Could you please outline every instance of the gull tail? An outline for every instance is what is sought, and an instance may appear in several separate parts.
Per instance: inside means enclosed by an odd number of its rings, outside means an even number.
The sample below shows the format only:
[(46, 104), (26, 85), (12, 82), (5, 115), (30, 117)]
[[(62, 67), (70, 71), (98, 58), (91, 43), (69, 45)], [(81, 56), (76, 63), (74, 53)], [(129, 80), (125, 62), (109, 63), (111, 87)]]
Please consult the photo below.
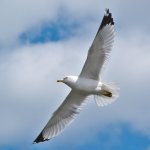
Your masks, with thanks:
[(100, 94), (98, 95), (94, 95), (94, 99), (95, 99), (97, 105), (100, 106), (105, 106), (112, 103), (113, 102), (119, 97), (119, 87), (117, 83), (115, 82), (111, 82), (107, 83), (103, 83), (102, 87), (101, 88)]

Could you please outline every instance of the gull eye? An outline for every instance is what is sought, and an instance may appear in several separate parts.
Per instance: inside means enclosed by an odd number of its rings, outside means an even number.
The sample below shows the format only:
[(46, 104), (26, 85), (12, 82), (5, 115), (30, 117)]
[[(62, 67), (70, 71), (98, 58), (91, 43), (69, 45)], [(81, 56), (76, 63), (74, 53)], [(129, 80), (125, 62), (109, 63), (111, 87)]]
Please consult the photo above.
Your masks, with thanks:
[(67, 80), (68, 78), (69, 77), (65, 77), (64, 80)]

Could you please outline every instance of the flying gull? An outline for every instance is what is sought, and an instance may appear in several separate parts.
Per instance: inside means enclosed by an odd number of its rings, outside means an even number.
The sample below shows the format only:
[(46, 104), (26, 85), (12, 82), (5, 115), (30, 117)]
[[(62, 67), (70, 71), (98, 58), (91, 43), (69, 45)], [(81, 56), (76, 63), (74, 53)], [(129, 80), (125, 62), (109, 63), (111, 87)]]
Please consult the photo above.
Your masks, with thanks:
[(76, 116), (80, 111), (83, 104), (88, 96), (93, 95), (97, 105), (100, 106), (105, 106), (113, 102), (117, 99), (118, 95), (118, 87), (116, 83), (112, 82), (106, 83), (101, 80), (100, 75), (102, 71), (102, 67), (103, 67), (111, 51), (114, 40), (114, 22), (112, 16), (112, 15), (109, 11), (109, 9), (106, 9), (106, 12), (103, 18), (100, 26), (93, 42), (88, 52), (87, 58), (84, 65), (82, 70), (79, 76), (67, 76), (65, 77), (61, 80), (57, 80), (57, 82), (61, 82), (66, 84), (67, 85), (71, 88), (71, 92), (68, 95), (64, 101), (56, 111), (55, 111), (50, 119), (44, 128), (38, 136), (34, 141), (33, 143), (37, 143), (46, 141), (53, 138), (62, 132), (64, 129), (66, 127), (73, 121)]

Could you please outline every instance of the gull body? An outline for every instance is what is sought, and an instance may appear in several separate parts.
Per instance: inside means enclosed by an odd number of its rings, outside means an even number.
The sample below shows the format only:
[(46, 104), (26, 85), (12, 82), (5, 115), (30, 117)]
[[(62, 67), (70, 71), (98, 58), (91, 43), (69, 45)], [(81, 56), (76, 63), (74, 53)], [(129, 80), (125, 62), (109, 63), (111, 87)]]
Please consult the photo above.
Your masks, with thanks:
[(55, 137), (61, 133), (75, 118), (79, 112), (80, 112), (82, 107), (81, 107), (83, 103), (85, 103), (88, 96), (93, 95), (97, 105), (100, 106), (105, 106), (112, 103), (113, 102), (117, 99), (118, 95), (118, 89), (117, 85), (113, 82), (103, 82), (99, 76), (101, 76), (102, 69), (110, 53), (114, 39), (114, 22), (112, 16), (112, 15), (109, 11), (109, 9), (106, 9), (106, 12), (102, 20), (101, 24), (99, 28), (92, 44), (88, 51), (88, 53), (87, 58), (79, 76), (67, 76), (62, 79), (57, 81), (60, 82), (64, 83), (70, 87), (71, 91), (63, 102), (58, 108), (52, 115), (52, 116), (46, 125), (34, 141), (33, 143), (37, 143), (46, 141)]
[(66, 77), (64, 79), (56, 81), (58, 82), (61, 82), (66, 84), (67, 85), (72, 89), (77, 91), (82, 94), (84, 94), (88, 96), (89, 95), (100, 95), (102, 87), (102, 83), (100, 81), (86, 78), (81, 78), (77, 76), (68, 76)]

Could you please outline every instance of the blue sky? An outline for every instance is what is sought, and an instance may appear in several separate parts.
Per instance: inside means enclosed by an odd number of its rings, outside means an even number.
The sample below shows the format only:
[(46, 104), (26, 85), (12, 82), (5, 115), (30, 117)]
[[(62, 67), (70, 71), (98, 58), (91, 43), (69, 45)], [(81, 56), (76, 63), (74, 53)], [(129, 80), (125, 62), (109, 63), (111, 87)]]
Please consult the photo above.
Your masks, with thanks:
[[(21, 43), (23, 44), (30, 43), (34, 44), (41, 43), (45, 43), (50, 41), (54, 41), (56, 42), (60, 40), (64, 40), (68, 38), (70, 38), (75, 35), (75, 31), (79, 28), (81, 27), (81, 22), (80, 22), (76, 19), (71, 22), (66, 22), (68, 21), (68, 17), (66, 18), (63, 14), (59, 16), (58, 17), (55, 21), (51, 21), (44, 23), (38, 27), (33, 28), (33, 27), (28, 29), (23, 33), (21, 34), (19, 38)], [(64, 11), (64, 15), (66, 14)]]
[[(56, 150), (60, 149), (71, 150), (79, 149), (112, 150), (150, 150), (150, 119), (149, 98), (150, 80), (149, 76), (150, 72), (150, 46), (149, 37), (150, 33), (149, 28), (150, 22), (145, 15), (150, 13), (149, 7), (149, 3), (145, 0), (141, 2), (127, 0), (123, 2), (117, 0), (113, 2), (107, 1), (89, 0), (85, 3), (77, 0), (59, 0), (55, 1), (47, 0), (40, 1), (32, 0), (21, 1), (15, 0), (13, 2), (7, 1), (0, 1), (0, 18), (1, 22), (0, 31), (1, 32), (0, 39), (0, 116), (1, 120), (0, 137), (0, 149), (7, 150), (22, 150), (27, 149), (31, 150), (50, 149)], [(60, 135), (52, 140), (41, 144), (37, 144), (33, 145), (32, 142), (47, 122), (53, 112), (61, 103), (65, 98), (70, 89), (66, 86), (61, 84), (57, 84), (56, 80), (61, 78), (66, 75), (78, 75), (82, 67), (86, 57), (88, 49), (97, 31), (106, 8), (110, 8), (113, 15), (116, 26), (116, 34), (115, 41), (111, 56), (106, 68), (103, 73), (102, 78), (107, 81), (117, 81), (121, 86), (120, 97), (114, 104), (107, 107), (98, 108), (92, 97), (83, 110), (70, 126)]]
[[(30, 144), (27, 142), (23, 142), (16, 144), (18, 145), (13, 145), (11, 148), (9, 145), (0, 147), (2, 149), (11, 149), (9, 150), (18, 149), (47, 149), (45, 150), (52, 149), (73, 149), (71, 150), (80, 149), (82, 150), (87, 149), (100, 149), (111, 150), (109, 149), (115, 150), (115, 149), (119, 150), (123, 150), (130, 149), (128, 150), (138, 149), (143, 150), (147, 149), (147, 148), (149, 144), (149, 140), (145, 136), (131, 130), (131, 129), (128, 125), (124, 124), (118, 125), (119, 124), (112, 125), (112, 123), (110, 128), (110, 126), (105, 128), (105, 130), (94, 135), (90, 140), (86, 141), (86, 143), (82, 144), (75, 141), (73, 142), (76, 142), (72, 145), (73, 144), (58, 144), (57, 140), (53, 142), (51, 141), (50, 141), (47, 143), (35, 145)], [(118, 131), (119, 129), (119, 133)]]

